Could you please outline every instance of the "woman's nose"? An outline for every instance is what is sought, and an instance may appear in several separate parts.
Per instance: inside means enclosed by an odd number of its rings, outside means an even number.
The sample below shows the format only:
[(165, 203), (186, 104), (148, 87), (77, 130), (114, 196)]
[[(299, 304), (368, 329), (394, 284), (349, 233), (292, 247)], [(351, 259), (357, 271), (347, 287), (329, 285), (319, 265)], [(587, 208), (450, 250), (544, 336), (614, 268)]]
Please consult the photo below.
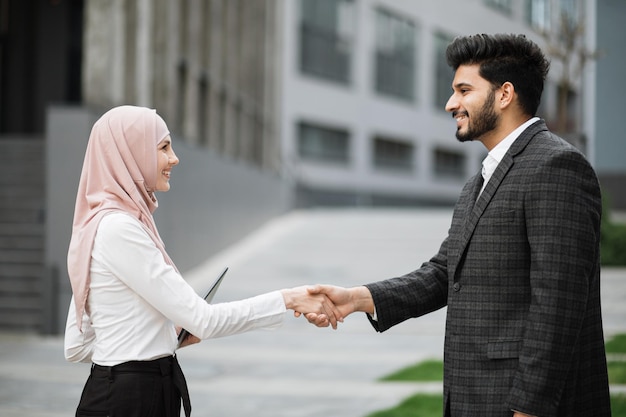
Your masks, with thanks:
[(171, 155), (170, 156), (169, 161), (171, 165), (178, 165), (179, 161), (179, 159), (176, 154), (172, 151)]

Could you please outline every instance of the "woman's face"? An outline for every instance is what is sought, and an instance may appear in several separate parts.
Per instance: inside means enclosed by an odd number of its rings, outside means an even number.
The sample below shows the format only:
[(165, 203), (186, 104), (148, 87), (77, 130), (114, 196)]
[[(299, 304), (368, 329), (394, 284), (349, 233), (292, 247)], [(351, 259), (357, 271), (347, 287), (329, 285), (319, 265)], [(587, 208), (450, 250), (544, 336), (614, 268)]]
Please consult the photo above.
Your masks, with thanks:
[(179, 160), (173, 150), (170, 136), (168, 134), (157, 146), (157, 174), (156, 191), (168, 191), (170, 188), (169, 179), (170, 181), (171, 171), (172, 167), (178, 164)]

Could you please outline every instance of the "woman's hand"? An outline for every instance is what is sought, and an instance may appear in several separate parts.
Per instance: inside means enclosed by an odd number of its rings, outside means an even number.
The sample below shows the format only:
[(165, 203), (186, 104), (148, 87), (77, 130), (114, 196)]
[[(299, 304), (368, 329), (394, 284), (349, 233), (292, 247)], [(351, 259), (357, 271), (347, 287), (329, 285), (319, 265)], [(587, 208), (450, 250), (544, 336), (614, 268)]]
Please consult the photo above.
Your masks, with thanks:
[[(201, 339), (189, 333), (187, 333), (187, 335), (183, 341), (178, 345), (177, 349), (188, 346), (190, 345), (200, 343)], [(181, 331), (183, 331), (182, 327), (178, 326), (176, 326), (176, 334), (179, 335)]]
[(318, 317), (318, 321), (331, 325), (335, 330), (337, 327), (337, 323), (343, 321), (343, 317), (340, 312), (330, 299), (325, 294), (319, 293), (311, 293), (308, 286), (295, 287), (297, 288), (285, 289), (281, 291), (287, 309), (294, 310), (294, 314), (297, 318), (302, 314), (314, 313)]
[(181, 342), (179, 348), (182, 348), (190, 345), (199, 343), (201, 340), (201, 339), (189, 333), (185, 339)]

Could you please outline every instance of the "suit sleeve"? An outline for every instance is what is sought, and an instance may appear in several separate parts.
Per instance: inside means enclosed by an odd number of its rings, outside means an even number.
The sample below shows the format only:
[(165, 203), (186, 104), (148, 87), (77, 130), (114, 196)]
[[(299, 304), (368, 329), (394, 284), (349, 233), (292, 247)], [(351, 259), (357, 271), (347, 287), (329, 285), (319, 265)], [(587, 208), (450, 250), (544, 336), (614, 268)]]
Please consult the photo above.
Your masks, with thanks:
[(378, 332), (382, 332), (408, 319), (421, 316), (445, 306), (447, 302), (448, 283), (447, 278), (447, 238), (441, 246), (439, 252), (429, 261), (424, 263), (419, 269), (400, 277), (377, 282), (365, 285), (371, 293), (376, 308), (377, 320), (375, 321), (368, 315), (371, 323)]
[(527, 235), (531, 256), (530, 277), (531, 299), (518, 370), (514, 378), (509, 398), (509, 408), (543, 416), (555, 415), (574, 356), (585, 314), (590, 286), (598, 276), (599, 244), (601, 201), (599, 186), (594, 172), (582, 155), (574, 151), (561, 150), (548, 158), (536, 168), (535, 173), (528, 180), (528, 187), (524, 200)]

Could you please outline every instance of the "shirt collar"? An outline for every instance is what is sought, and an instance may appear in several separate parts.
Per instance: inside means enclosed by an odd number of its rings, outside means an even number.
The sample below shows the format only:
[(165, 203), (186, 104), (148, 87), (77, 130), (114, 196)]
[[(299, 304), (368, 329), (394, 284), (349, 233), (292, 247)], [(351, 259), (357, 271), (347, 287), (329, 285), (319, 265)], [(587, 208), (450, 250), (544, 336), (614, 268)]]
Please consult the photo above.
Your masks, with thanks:
[(514, 142), (524, 130), (532, 124), (540, 119), (537, 117), (533, 117), (527, 121), (522, 124), (508, 135), (491, 150), (488, 154), (493, 158), (499, 163), (502, 159), (508, 150)]

